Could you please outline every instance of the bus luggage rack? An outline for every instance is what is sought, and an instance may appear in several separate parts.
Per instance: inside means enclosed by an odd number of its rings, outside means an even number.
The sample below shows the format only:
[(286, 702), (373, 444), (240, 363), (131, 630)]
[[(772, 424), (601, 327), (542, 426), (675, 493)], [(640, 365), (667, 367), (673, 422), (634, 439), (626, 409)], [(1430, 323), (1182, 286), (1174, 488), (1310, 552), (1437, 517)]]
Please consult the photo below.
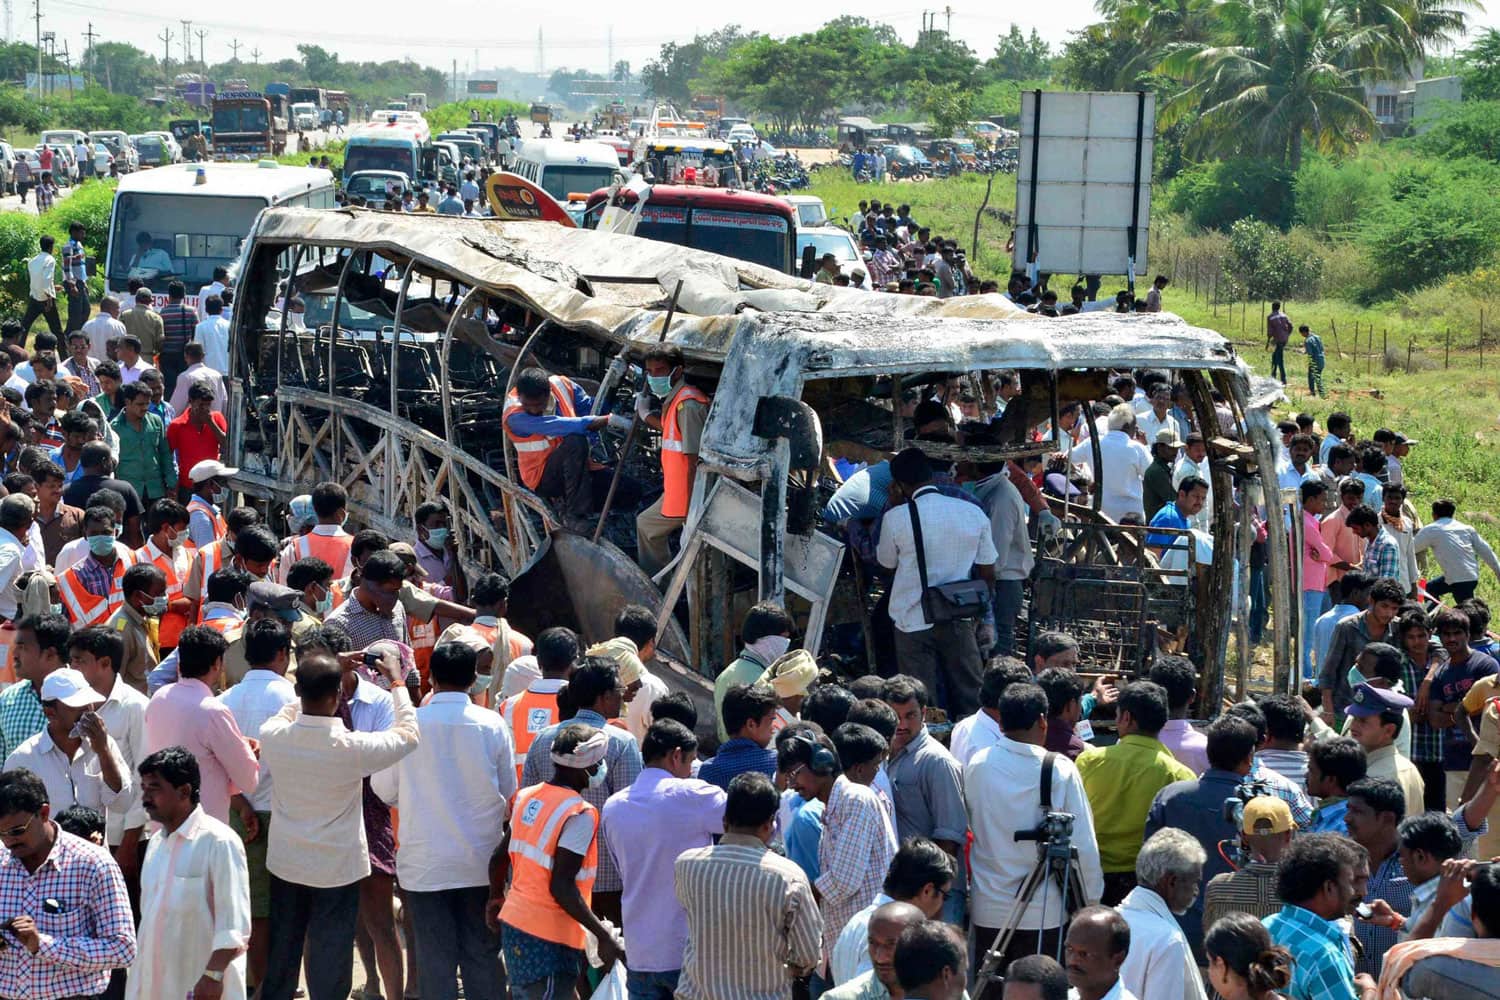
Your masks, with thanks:
[[(1096, 523), (1066, 522), (1059, 542), (1039, 544), (1027, 625), (1028, 648), (1040, 633), (1055, 630), (1070, 633), (1080, 645), (1080, 670), (1128, 677), (1148, 669), (1158, 649), (1181, 650), (1194, 615), (1194, 588), (1181, 584), (1195, 575), (1191, 533), (1165, 530), (1160, 533), (1173, 535), (1172, 548), (1177, 549), (1177, 566), (1165, 570), (1144, 546), (1146, 529), (1137, 526)], [(1186, 574), (1180, 567), (1186, 555)]]

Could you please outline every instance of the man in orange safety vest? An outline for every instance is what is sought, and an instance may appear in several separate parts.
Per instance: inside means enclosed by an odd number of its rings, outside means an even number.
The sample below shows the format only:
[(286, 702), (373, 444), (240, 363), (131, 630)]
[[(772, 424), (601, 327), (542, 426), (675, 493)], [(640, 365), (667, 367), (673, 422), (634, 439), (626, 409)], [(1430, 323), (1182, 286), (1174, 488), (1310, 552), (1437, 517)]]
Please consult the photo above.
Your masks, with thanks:
[[(677, 345), (656, 345), (645, 355), (644, 366), (647, 373), (648, 391), (636, 395), (636, 417), (661, 434), (660, 460), (663, 478), (663, 493), (653, 505), (637, 515), (638, 557), (641, 567), (653, 577), (671, 560), (670, 539), (685, 521), (697, 465), (700, 441), (711, 399), (698, 388), (685, 382), (683, 353)], [(659, 414), (650, 412), (650, 396), (658, 397), (662, 402)]]
[(590, 456), (590, 434), (611, 423), (628, 430), (629, 420), (618, 415), (592, 416), (593, 400), (578, 384), (563, 376), (549, 376), (540, 367), (522, 370), (506, 400), (502, 415), (505, 433), (515, 450), (520, 477), (525, 486), (544, 499), (557, 501), (564, 525), (580, 532), (588, 530), (595, 509)]

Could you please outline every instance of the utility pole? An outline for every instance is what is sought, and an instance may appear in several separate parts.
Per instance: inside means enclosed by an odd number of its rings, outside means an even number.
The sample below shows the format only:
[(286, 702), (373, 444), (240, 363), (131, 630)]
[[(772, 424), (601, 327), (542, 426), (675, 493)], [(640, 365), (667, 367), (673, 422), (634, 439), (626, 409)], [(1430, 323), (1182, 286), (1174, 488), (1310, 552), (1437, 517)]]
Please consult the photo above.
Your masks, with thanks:
[(199, 48), (200, 64), (206, 73), (207, 66), (204, 54), (204, 42), (207, 32), (205, 29), (199, 29), (196, 33), (199, 43)]
[(170, 72), (170, 44), (173, 37), (174, 37), (170, 27), (166, 27), (161, 35), (157, 36), (164, 43), (164, 55), (162, 63), (164, 78), (169, 85), (171, 79)]
[(92, 30), (92, 21), (88, 22), (88, 29), (84, 34), (86, 41), (86, 48), (81, 58), (81, 62), (80, 66), (81, 70), (87, 71), (89, 67), (90, 58), (92, 51), (94, 38), (98, 35)]
[(71, 100), (73, 96), (73, 77), (67, 44), (65, 41), (63, 49), (63, 56), (67, 75), (69, 94)]
[(40, 0), (35, 0), (35, 12), (34, 16), (36, 29), (36, 50), (37, 56), (36, 71), (38, 98), (42, 96), (42, 38), (41, 27), (42, 15), (40, 5)]
[(458, 101), (457, 62), (455, 57), (452, 61), (452, 79), (451, 86), (452, 100)]
[(46, 47), (48, 58), (48, 78), (45, 90), (48, 94), (54, 93), (56, 88), (55, 73), (56, 57), (55, 32), (43, 32), (42, 41)]
[(544, 56), (543, 29), (539, 26), (537, 36), (537, 65), (536, 72), (539, 76), (544, 75)]
[(258, 59), (262, 51), (257, 48), (253, 48), (250, 53), (253, 61), (256, 64), (258, 64)]
[(192, 20), (181, 20), (180, 23), (182, 27), (183, 59), (184, 67), (191, 62), (192, 48), (191, 44), (192, 24)]
[(952, 9), (950, 5), (949, 7), (945, 7), (946, 23), (945, 34), (951, 36), (951, 25)]
[(238, 52), (241, 47), (241, 44), (236, 37), (229, 45), (232, 51), (232, 62), (238, 64)]

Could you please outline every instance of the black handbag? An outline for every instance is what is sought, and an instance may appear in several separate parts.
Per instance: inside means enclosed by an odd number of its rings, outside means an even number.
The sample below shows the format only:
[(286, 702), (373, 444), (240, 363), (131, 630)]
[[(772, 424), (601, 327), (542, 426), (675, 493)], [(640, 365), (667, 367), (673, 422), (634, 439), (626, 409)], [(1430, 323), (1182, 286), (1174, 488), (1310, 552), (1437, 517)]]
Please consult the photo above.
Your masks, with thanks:
[(977, 619), (983, 615), (990, 597), (990, 585), (984, 580), (967, 579), (933, 586), (929, 586), (922, 533), (916, 496), (908, 501), (921, 588), (921, 606), (925, 621), (930, 625)]

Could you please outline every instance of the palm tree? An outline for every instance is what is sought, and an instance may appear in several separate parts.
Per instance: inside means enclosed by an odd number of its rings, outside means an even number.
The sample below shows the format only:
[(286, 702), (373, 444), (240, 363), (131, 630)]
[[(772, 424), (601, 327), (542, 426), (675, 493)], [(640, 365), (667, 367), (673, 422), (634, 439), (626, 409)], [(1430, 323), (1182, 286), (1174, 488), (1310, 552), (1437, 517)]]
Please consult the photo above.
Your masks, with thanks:
[(1097, 0), (1096, 8), (1114, 30), (1137, 40), (1137, 51), (1120, 66), (1115, 86), (1121, 89), (1136, 89), (1142, 78), (1150, 74), (1172, 45), (1207, 42), (1212, 36), (1217, 19), (1218, 0)]
[(1174, 44), (1158, 69), (1186, 84), (1184, 89), (1167, 103), (1160, 120), (1164, 126), (1196, 112), (1188, 143), (1209, 154), (1274, 156), (1294, 170), (1300, 165), (1305, 143), (1330, 154), (1348, 151), (1378, 127), (1365, 102), (1362, 82), (1387, 75), (1388, 54), (1399, 47), (1387, 25), (1363, 23), (1343, 0), (1227, 0), (1215, 7), (1218, 23), (1215, 42)]

